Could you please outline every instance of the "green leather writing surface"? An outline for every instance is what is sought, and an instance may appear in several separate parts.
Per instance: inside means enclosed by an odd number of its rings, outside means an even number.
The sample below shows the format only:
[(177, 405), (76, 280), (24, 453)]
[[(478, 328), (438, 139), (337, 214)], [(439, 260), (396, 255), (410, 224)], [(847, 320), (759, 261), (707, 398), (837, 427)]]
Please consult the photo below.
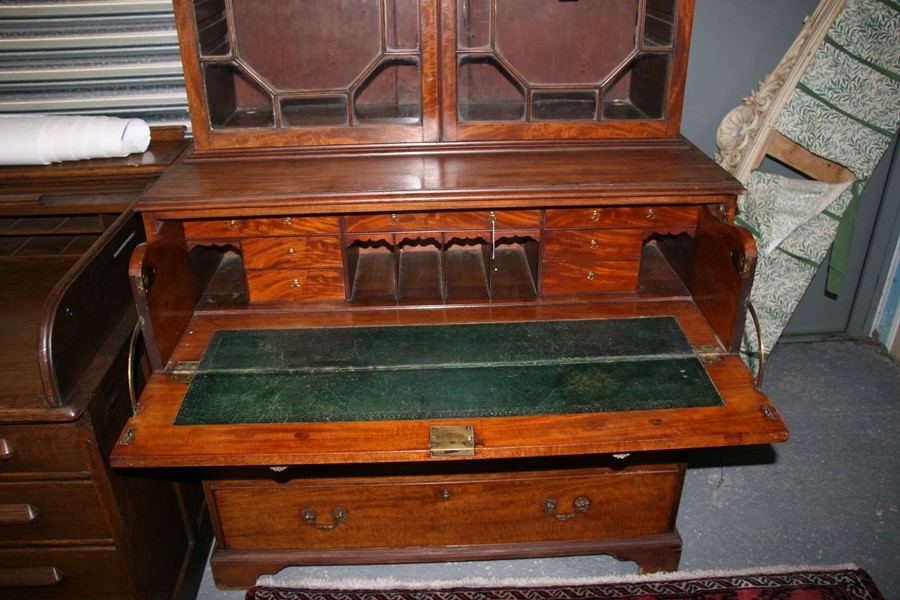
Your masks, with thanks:
[(175, 424), (200, 424), (280, 423), (508, 416), (680, 408), (722, 405), (722, 400), (673, 317), (474, 324), (267, 330), (228, 330), (215, 332), (189, 387)]

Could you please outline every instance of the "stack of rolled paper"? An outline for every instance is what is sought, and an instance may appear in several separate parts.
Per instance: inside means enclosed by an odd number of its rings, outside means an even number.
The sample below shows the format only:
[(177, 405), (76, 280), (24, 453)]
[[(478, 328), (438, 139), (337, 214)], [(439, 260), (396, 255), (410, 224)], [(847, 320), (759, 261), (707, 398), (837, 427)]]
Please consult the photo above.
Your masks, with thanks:
[(73, 160), (96, 158), (121, 157), (146, 150), (150, 141), (150, 129), (146, 122), (140, 119), (127, 119), (99, 116), (33, 116), (3, 115), (0, 119), (0, 165), (34, 165)]

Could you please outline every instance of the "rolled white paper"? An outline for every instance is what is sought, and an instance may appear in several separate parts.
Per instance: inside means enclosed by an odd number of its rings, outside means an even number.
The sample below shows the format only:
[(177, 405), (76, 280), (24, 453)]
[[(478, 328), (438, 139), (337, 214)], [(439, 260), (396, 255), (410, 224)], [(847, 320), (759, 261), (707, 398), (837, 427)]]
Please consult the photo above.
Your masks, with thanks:
[(33, 116), (3, 115), (0, 119), (0, 165), (37, 165), (63, 161), (95, 158), (124, 157), (132, 153), (145, 151), (150, 144), (150, 129), (147, 123), (140, 119), (126, 119), (98, 116)]

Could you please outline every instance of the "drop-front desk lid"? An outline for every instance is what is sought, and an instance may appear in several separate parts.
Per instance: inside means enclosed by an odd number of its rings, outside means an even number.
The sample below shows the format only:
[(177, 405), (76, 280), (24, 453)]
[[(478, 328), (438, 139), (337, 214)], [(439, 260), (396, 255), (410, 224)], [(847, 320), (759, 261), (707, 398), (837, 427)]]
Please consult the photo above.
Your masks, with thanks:
[(124, 432), (112, 456), (116, 466), (207, 466), (439, 460), (454, 458), (504, 458), (667, 449), (774, 442), (786, 440), (787, 430), (766, 398), (753, 388), (749, 374), (735, 355), (699, 354), (673, 316), (664, 315), (634, 318), (545, 320), (509, 322), (213, 330), (200, 360), (189, 375), (159, 374), (151, 378), (138, 412)]

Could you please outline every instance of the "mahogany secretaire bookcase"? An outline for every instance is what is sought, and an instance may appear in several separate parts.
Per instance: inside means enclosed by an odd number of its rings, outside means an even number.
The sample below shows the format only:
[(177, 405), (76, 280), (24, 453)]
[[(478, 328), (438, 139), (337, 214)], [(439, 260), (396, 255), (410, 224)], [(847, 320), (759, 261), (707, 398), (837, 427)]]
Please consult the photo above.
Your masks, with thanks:
[(752, 236), (731, 223), (741, 185), (678, 134), (693, 7), (693, 0), (174, 0), (193, 123), (194, 149), (167, 171), (137, 204), (149, 240), (132, 255), (130, 278), (154, 372), (112, 455), (117, 467), (181, 467), (201, 470), (217, 537), (212, 570), (220, 587), (249, 587), (258, 575), (293, 565), (454, 560), (603, 553), (638, 562), (642, 571), (676, 569), (682, 545), (675, 523), (689, 448), (781, 442), (788, 430), (737, 355), (756, 258)]

